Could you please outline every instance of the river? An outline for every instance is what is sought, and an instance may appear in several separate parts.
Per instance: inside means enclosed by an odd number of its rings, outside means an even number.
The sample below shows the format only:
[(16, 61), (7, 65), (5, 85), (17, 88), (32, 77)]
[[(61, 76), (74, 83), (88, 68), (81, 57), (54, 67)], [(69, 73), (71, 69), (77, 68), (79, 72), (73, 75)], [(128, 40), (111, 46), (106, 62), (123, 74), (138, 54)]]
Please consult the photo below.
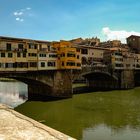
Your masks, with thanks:
[(100, 92), (87, 93), (83, 94), (74, 95), (73, 98), (64, 100), (43, 102), (37, 101), (27, 101), (27, 85), (19, 82), (0, 82), (0, 102), (5, 103), (11, 106), (16, 107), (15, 110), (36, 120), (45, 124), (62, 132), (78, 139), (79, 140), (140, 140), (140, 88), (138, 87), (134, 89), (130, 90), (119, 90)]

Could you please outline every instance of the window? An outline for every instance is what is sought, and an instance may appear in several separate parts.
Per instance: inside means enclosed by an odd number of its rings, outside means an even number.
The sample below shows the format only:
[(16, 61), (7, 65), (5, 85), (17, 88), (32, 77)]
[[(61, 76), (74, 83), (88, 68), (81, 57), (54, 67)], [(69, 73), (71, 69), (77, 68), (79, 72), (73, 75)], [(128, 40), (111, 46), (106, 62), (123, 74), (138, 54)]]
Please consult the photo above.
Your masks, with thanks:
[(78, 48), (75, 50), (78, 52), (80, 52), (80, 49)]
[(34, 47), (34, 49), (37, 49), (37, 46), (39, 45), (35, 44)]
[(14, 67), (14, 63), (6, 63), (5, 66), (7, 68), (13, 68)]
[(48, 46), (48, 51), (50, 51), (50, 46)]
[(67, 66), (75, 66), (75, 62), (67, 62)]
[(123, 67), (123, 64), (115, 64), (116, 67)]
[(64, 66), (64, 62), (62, 62), (62, 66)]
[(41, 62), (41, 67), (45, 67), (45, 62)]
[(17, 55), (17, 57), (21, 57), (21, 53), (18, 52)]
[(39, 44), (39, 50), (42, 50), (42, 44)]
[(55, 62), (48, 62), (48, 66), (55, 67)]
[(62, 52), (61, 57), (65, 57), (65, 53), (63, 53)]
[(115, 52), (115, 55), (122, 56), (122, 53), (120, 52)]
[(75, 54), (73, 53), (67, 53), (67, 57), (75, 57)]
[(28, 46), (29, 44), (29, 49), (37, 49), (37, 44), (35, 44), (29, 43)]
[(11, 43), (7, 43), (6, 45), (6, 49), (7, 51), (11, 51)]
[(5, 53), (1, 53), (1, 57), (5, 57)]
[(35, 57), (38, 55), (35, 53), (28, 53), (28, 56)]
[(5, 63), (0, 63), (0, 68), (5, 68)]
[(23, 57), (26, 57), (26, 53), (23, 53)]
[(130, 67), (130, 64), (126, 64), (126, 67)]
[(16, 68), (28, 68), (28, 63), (26, 62), (16, 62), (15, 65)]
[(12, 53), (8, 53), (8, 57), (10, 58), (14, 55)]
[(80, 67), (81, 65), (81, 63), (77, 63), (77, 66)]
[(23, 44), (18, 44), (18, 48), (19, 50), (23, 50)]
[(82, 49), (81, 52), (81, 54), (88, 54), (88, 50), (86, 49)]
[(36, 57), (38, 55), (36, 53), (32, 53), (32, 57)]
[(37, 62), (30, 62), (30, 67), (37, 67)]
[(54, 58), (58, 57), (57, 56), (56, 54), (49, 54), (49, 57)]
[(29, 44), (29, 49), (31, 49), (31, 44)]
[(77, 59), (79, 59), (79, 55), (77, 55)]

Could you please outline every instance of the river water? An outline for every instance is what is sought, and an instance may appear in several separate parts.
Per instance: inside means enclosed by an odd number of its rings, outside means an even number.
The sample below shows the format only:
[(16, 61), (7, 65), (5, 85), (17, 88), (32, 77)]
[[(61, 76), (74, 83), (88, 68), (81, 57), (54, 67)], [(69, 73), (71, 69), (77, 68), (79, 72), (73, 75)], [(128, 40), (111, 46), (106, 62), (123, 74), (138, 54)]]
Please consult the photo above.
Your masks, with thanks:
[(64, 100), (43, 102), (37, 101), (26, 101), (27, 93), (27, 87), (25, 84), (18, 82), (0, 82), (0, 102), (5, 103), (13, 107), (17, 106), (15, 110), (49, 126), (62, 132), (78, 139), (79, 140), (140, 140), (140, 87), (131, 90), (111, 91), (101, 92), (97, 92), (74, 95), (73, 98)]

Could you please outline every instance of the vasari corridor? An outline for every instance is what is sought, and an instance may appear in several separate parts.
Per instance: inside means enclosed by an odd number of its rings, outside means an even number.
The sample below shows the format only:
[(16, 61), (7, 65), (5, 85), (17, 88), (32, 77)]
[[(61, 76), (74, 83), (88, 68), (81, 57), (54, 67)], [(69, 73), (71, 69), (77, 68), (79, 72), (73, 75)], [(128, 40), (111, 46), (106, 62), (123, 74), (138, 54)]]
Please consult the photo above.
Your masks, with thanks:
[(100, 0), (85, 0), (70, 1), (64, 0), (48, 0), (36, 1), (16, 0), (12, 2), (10, 0), (0, 1), (0, 15), (1, 19), (0, 26), (0, 140), (140, 140), (140, 31), (139, 27), (140, 23), (139, 12), (140, 2), (129, 0), (110, 0), (106, 1)]

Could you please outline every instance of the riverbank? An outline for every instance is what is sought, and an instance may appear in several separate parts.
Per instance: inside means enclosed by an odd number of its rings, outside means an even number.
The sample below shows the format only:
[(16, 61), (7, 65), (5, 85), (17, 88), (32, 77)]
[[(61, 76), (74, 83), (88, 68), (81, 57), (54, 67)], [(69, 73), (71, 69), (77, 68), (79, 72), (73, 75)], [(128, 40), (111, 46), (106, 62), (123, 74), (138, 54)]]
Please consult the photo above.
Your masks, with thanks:
[(15, 111), (11, 108), (5, 105), (1, 104), (0, 105), (0, 139), (3, 140), (8, 140), (12, 139), (17, 140), (23, 139), (22, 140), (58, 140), (77, 140), (60, 132), (51, 128), (36, 121), (19, 113)]

